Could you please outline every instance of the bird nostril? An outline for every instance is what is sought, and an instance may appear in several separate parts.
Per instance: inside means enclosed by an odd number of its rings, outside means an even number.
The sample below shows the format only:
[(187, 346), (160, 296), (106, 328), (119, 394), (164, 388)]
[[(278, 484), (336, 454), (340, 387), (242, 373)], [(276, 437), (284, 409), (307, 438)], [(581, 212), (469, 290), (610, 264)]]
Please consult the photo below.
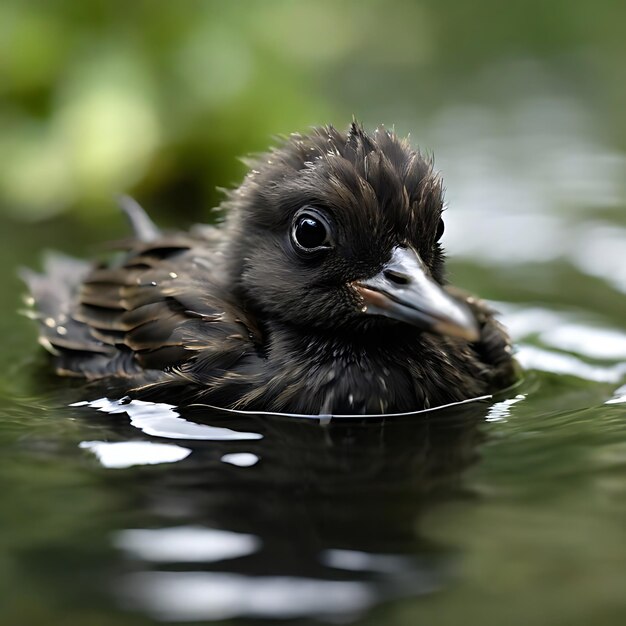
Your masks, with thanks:
[(408, 285), (411, 281), (410, 277), (405, 274), (400, 273), (393, 270), (384, 270), (383, 274), (389, 281), (399, 285)]

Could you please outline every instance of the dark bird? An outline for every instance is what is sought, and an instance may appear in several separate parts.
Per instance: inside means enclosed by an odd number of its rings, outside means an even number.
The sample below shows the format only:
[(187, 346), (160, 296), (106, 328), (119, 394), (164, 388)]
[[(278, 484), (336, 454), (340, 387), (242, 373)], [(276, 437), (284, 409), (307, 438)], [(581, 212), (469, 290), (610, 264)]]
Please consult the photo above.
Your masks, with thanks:
[(369, 135), (354, 122), (345, 134), (330, 126), (295, 135), (254, 162), (241, 187), (229, 192), (221, 207), (228, 213), (222, 227), (196, 226), (188, 232), (161, 233), (138, 205), (128, 198), (122, 202), (134, 230), (120, 261), (95, 265), (58, 255), (49, 257), (43, 275), (25, 271), (40, 327), (40, 342), (53, 354), (58, 374), (121, 382), (129, 395), (244, 409), (313, 414), (358, 414), (414, 411), (486, 394), (511, 384), (517, 376), (508, 337), (484, 302), (445, 285), (442, 237), (443, 186), (430, 161), (384, 127)]

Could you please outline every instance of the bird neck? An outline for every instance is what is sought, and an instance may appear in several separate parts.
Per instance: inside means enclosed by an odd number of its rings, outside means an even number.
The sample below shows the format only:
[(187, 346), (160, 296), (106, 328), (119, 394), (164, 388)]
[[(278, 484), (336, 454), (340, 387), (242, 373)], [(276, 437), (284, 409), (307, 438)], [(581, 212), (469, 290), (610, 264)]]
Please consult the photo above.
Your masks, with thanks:
[(481, 379), (481, 367), (468, 348), (444, 338), (418, 333), (412, 327), (402, 324), (384, 325), (367, 333), (332, 330), (313, 330), (275, 323), (265, 329), (265, 379), (263, 383), (276, 407), (290, 406), (295, 412), (310, 413), (362, 414), (410, 411), (482, 395), (486, 385)]
[(336, 329), (314, 328), (304, 328), (286, 324), (274, 324), (270, 326), (268, 334), (270, 352), (278, 351), (319, 362), (329, 360), (335, 363), (343, 360), (364, 362), (370, 360), (379, 362), (389, 355), (406, 353), (408, 347), (413, 354), (418, 353), (422, 342), (420, 333), (404, 325), (383, 323), (375, 326)]

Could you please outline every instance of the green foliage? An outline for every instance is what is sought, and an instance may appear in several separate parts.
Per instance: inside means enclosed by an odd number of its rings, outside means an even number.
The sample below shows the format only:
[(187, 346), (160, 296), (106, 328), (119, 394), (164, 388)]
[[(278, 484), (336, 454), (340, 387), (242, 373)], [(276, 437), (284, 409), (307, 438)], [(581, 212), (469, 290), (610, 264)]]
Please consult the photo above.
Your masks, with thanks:
[(243, 169), (235, 158), (265, 148), (276, 135), (331, 121), (343, 127), (355, 113), (368, 124), (397, 123), (402, 131), (417, 129), (425, 112), (457, 97), (468, 72), (507, 57), (539, 56), (548, 60), (584, 49), (593, 50), (592, 63), (604, 78), (599, 93), (607, 110), (619, 111), (626, 100), (622, 73), (625, 46), (621, 28), (626, 11), (615, 3), (529, 2), (511, 5), (482, 0), (478, 2), (328, 1), (241, 1), (132, 2), (59, 0), (54, 2), (6, 0), (0, 6), (0, 210), (25, 219), (38, 219), (73, 208), (91, 216), (112, 211), (111, 195), (128, 190), (155, 204), (199, 215), (220, 200), (214, 187), (231, 185), (241, 178)]

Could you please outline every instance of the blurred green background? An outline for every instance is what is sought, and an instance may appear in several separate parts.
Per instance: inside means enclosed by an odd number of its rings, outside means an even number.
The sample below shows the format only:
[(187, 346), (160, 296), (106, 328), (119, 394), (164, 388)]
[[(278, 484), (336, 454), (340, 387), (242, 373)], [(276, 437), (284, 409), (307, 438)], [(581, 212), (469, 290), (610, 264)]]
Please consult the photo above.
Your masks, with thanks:
[(351, 1), (143, 1), (3, 1), (0, 10), (0, 211), (18, 220), (39, 221), (67, 212), (94, 225), (115, 211), (112, 194), (129, 191), (170, 221), (206, 219), (207, 209), (219, 203), (217, 187), (234, 185), (245, 171), (237, 157), (265, 149), (275, 136), (330, 122), (344, 128), (354, 114), (369, 127), (385, 122), (438, 153), (428, 129), (436, 112), (458, 105), (490, 108), (546, 92), (582, 99), (617, 147), (626, 146), (626, 36), (626, 4), (614, 1), (587, 2), (558, 0), (503, 3), (493, 0)]

